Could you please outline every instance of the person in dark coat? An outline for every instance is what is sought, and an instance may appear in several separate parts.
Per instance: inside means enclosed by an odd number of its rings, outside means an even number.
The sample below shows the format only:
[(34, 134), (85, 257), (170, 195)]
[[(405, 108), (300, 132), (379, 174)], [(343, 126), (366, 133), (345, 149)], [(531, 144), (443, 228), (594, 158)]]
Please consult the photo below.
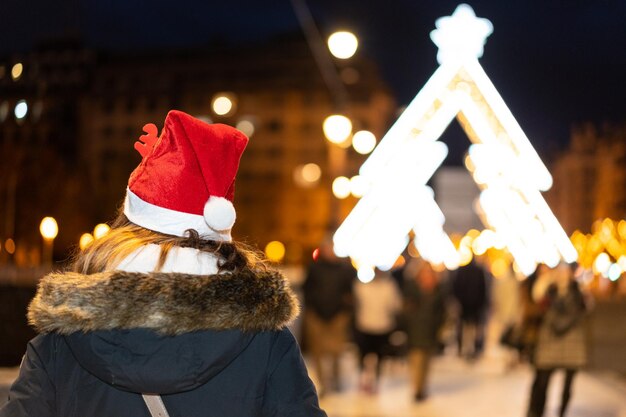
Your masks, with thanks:
[[(319, 383), (319, 394), (329, 391), (337, 391), (341, 390), (340, 355), (344, 352), (348, 336), (350, 322), (352, 317), (353, 301), (352, 285), (356, 277), (355, 270), (347, 263), (337, 258), (334, 254), (332, 240), (327, 237), (320, 246), (318, 257), (309, 266), (303, 288), (305, 312), (305, 336), (306, 346), (311, 355)], [(323, 363), (328, 358), (332, 371), (328, 375)]]
[(404, 295), (405, 299), (404, 314), (408, 340), (410, 372), (412, 376), (414, 398), (417, 402), (424, 400), (427, 396), (427, 381), (430, 365), (430, 359), (437, 349), (440, 341), (440, 331), (445, 319), (445, 292), (437, 274), (429, 263), (424, 261), (417, 265), (417, 261), (412, 261), (404, 270), (405, 281), (404, 286)]
[[(487, 277), (482, 267), (473, 259), (469, 264), (458, 269), (455, 274), (452, 283), (452, 294), (456, 300), (460, 309), (457, 325), (457, 338), (458, 354), (462, 356), (465, 351), (467, 357), (473, 359), (477, 358), (482, 353), (484, 346), (484, 330), (489, 299), (488, 294)], [(473, 340), (465, 340), (465, 335), (473, 333)]]
[(234, 222), (233, 191), (235, 172), (248, 138), (230, 126), (206, 124), (180, 111), (169, 112), (161, 138), (157, 138), (154, 125), (143, 128), (147, 132), (135, 146), (142, 153), (143, 161), (131, 176), (123, 209), (108, 234), (96, 240), (76, 256), (71, 271), (52, 273), (42, 279), (28, 312), (29, 322), (41, 333), (29, 343), (18, 377), (10, 389), (9, 400), (0, 411), (0, 417), (82, 417), (155, 416), (159, 410), (149, 412), (148, 403), (161, 400), (170, 416), (204, 416), (327, 416), (319, 407), (314, 386), (308, 376), (297, 344), (286, 326), (298, 313), (297, 301), (284, 277), (270, 268), (240, 244), (232, 241), (229, 233)]

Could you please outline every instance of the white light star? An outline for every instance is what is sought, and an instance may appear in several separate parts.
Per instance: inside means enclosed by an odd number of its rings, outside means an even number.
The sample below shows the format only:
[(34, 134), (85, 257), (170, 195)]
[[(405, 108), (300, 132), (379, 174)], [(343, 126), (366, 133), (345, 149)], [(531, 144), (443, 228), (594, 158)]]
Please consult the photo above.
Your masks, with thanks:
[(436, 20), (436, 25), (437, 29), (432, 31), (430, 35), (431, 39), (439, 48), (437, 59), (440, 64), (462, 61), (469, 59), (481, 58), (483, 52), (483, 48), (487, 37), (493, 32), (493, 25), (488, 19), (482, 18), (477, 18), (472, 8), (466, 4), (460, 4), (451, 16), (442, 17)]

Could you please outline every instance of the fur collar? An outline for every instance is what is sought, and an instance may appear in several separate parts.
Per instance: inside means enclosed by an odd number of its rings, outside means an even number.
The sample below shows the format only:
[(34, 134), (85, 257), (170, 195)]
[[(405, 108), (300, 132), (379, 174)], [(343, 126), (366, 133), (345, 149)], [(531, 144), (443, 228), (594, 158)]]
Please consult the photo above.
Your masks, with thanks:
[(29, 323), (40, 332), (53, 332), (68, 334), (79, 331), (143, 328), (148, 328), (165, 335), (174, 335), (200, 330), (218, 330), (239, 329), (243, 331), (277, 330), (283, 328), (297, 316), (299, 309), (297, 300), (284, 277), (276, 271), (264, 271), (244, 270), (235, 274), (231, 273), (204, 275), (195, 275), (180, 273), (115, 271), (86, 275), (71, 272), (53, 273), (44, 277), (39, 284), (37, 294), (29, 306), (28, 315)]

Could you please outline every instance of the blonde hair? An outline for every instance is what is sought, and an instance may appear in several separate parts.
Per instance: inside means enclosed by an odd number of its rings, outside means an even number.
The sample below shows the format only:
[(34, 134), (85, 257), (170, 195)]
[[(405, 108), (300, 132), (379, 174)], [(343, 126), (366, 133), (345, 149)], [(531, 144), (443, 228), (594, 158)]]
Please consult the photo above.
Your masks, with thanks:
[(233, 272), (246, 268), (268, 269), (266, 263), (259, 252), (239, 242), (219, 242), (200, 238), (197, 232), (191, 229), (187, 231), (189, 237), (182, 237), (167, 235), (152, 231), (131, 223), (124, 214), (120, 214), (114, 222), (109, 232), (93, 242), (74, 256), (71, 269), (75, 272), (89, 274), (113, 270), (120, 262), (142, 246), (153, 244), (161, 246), (160, 258), (155, 270), (159, 270), (165, 262), (168, 253), (172, 247), (189, 247), (218, 255), (218, 272)]

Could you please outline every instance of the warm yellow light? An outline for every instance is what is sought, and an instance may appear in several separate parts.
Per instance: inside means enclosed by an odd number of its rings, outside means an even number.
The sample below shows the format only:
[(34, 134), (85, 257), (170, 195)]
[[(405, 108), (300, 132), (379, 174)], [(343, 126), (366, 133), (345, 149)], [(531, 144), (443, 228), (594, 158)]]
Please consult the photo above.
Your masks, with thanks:
[(107, 224), (101, 223), (97, 225), (96, 225), (94, 229), (93, 234), (94, 239), (98, 239), (105, 235), (110, 231), (110, 227)]
[(318, 165), (313, 163), (302, 165), (297, 166), (294, 170), (293, 175), (294, 182), (298, 185), (306, 188), (311, 187), (317, 183), (321, 177), (321, 169)]
[(469, 154), (467, 155), (466, 155), (464, 159), (464, 163), (469, 172), (474, 172), (476, 168)]
[(5, 242), (5, 249), (10, 255), (14, 254), (16, 247), (14, 240), (12, 238), (8, 238)]
[(81, 250), (83, 250), (90, 244), (95, 240), (93, 235), (89, 233), (86, 233), (82, 234), (79, 240), (79, 246)]
[(20, 78), (23, 72), (23, 64), (21, 63), (18, 63), (14, 64), (11, 70), (11, 75), (13, 80), (16, 81)]
[(506, 260), (501, 258), (497, 258), (491, 265), (491, 271), (493, 275), (497, 278), (501, 278), (505, 276), (508, 270), (508, 264)]
[(229, 94), (222, 93), (215, 96), (212, 101), (212, 108), (215, 114), (222, 116), (230, 115), (234, 110), (235, 105), (233, 96)]
[(319, 181), (321, 174), (321, 169), (318, 164), (312, 163), (307, 163), (302, 168), (302, 176), (305, 181), (312, 183)]
[(285, 255), (285, 247), (283, 243), (279, 241), (271, 241), (266, 245), (265, 250), (266, 257), (273, 262), (281, 262)]
[(395, 262), (392, 268), (394, 269), (403, 267), (406, 263), (406, 259), (401, 254)]
[(484, 239), (482, 239), (479, 235), (472, 243), (472, 250), (474, 254), (478, 256), (482, 255), (487, 251), (488, 247), (488, 246)]
[(365, 130), (362, 130), (355, 133), (352, 139), (352, 145), (356, 152), (363, 154), (367, 154), (371, 152), (375, 148), (376, 144), (376, 138), (373, 133)]
[(352, 124), (350, 120), (346, 117), (342, 115), (336, 114), (327, 117), (323, 123), (323, 129), (325, 137), (332, 143), (339, 144), (347, 140), (351, 133), (352, 129)]
[(351, 192), (351, 186), (350, 181), (347, 177), (341, 176), (336, 178), (333, 182), (332, 187), (333, 194), (339, 199), (343, 199), (349, 196)]
[(472, 251), (470, 250), (468, 246), (462, 245), (459, 249), (459, 266), (465, 266), (469, 264), (472, 261), (473, 257)]
[(416, 247), (412, 240), (408, 245), (407, 250), (410, 256), (414, 258), (418, 258), (420, 256), (419, 252)]
[(613, 257), (617, 259), (621, 256), (623, 251), (622, 246), (618, 240), (614, 238), (611, 238), (606, 244), (605, 246), (608, 251)]
[(362, 176), (356, 175), (350, 179), (350, 186), (351, 194), (355, 197), (359, 198), (363, 196), (367, 192), (368, 188), (368, 183)]
[(618, 260), (618, 264), (624, 272), (625, 270), (626, 272), (626, 256), (624, 255), (622, 255)]
[(58, 234), (58, 225), (56, 221), (53, 217), (46, 217), (41, 220), (40, 226), (40, 232), (43, 238), (47, 240), (51, 240), (55, 238)]
[(593, 266), (596, 272), (605, 274), (607, 273), (610, 266), (611, 266), (611, 262), (609, 256), (605, 252), (601, 252), (596, 258), (594, 262)]
[(328, 39), (328, 46), (332, 55), (340, 59), (348, 59), (354, 55), (358, 47), (358, 39), (353, 33), (346, 31), (339, 31), (332, 34)]
[(621, 238), (625, 240), (626, 240), (626, 220), (620, 220), (618, 224), (618, 232)]

